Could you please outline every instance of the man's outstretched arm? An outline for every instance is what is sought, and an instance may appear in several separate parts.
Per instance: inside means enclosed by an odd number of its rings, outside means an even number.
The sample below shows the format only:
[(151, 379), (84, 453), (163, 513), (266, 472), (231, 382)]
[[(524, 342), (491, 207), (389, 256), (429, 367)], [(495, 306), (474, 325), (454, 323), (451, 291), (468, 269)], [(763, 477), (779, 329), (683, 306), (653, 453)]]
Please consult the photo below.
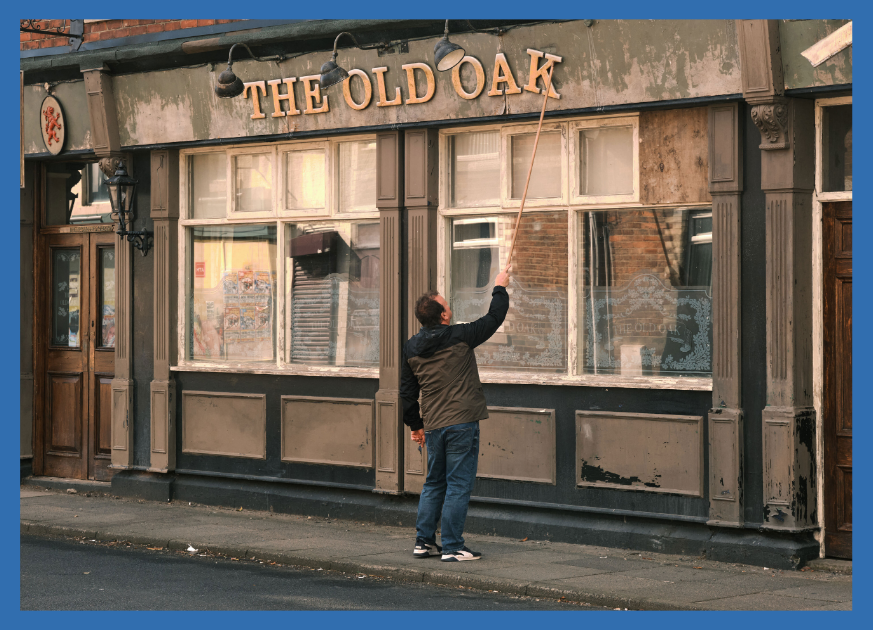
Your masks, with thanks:
[(497, 330), (505, 319), (509, 305), (509, 298), (506, 288), (509, 282), (509, 268), (498, 274), (492, 294), (492, 298), (488, 313), (474, 322), (462, 325), (462, 333), (464, 341), (473, 349), (488, 340)]

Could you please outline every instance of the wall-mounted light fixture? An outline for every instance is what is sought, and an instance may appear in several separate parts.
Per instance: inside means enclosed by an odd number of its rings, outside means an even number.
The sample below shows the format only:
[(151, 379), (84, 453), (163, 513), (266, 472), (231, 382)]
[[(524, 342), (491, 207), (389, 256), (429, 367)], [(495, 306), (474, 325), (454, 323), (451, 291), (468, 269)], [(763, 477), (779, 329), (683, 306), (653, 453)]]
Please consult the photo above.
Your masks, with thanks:
[(115, 174), (112, 178), (103, 181), (109, 190), (109, 195), (112, 212), (112, 218), (118, 220), (120, 229), (116, 232), (119, 236), (126, 237), (128, 242), (132, 242), (137, 249), (141, 250), (143, 256), (147, 255), (150, 245), (151, 233), (145, 230), (131, 231), (127, 229), (128, 223), (132, 228), (134, 219), (133, 208), (138, 181), (128, 175), (122, 160), (118, 159)]
[(439, 71), (448, 71), (461, 62), (465, 55), (465, 50), (460, 46), (449, 41), (448, 37), (449, 31), (449, 20), (447, 19), (445, 25), (445, 30), (443, 38), (436, 43), (434, 50), (434, 59), (436, 66)]
[(348, 32), (341, 32), (335, 40), (331, 59), (322, 66), (320, 80), (321, 89), (324, 90), (343, 81), (349, 77), (349, 73), (343, 68), (336, 63), (337, 55), (337, 46), (340, 36), (347, 35), (352, 38), (356, 46), (360, 47), (360, 45), (353, 35)]
[(232, 55), (235, 47), (240, 45), (244, 47), (252, 58), (258, 61), (265, 61), (265, 59), (260, 58), (253, 54), (251, 50), (246, 44), (239, 42), (230, 47), (228, 61), (228, 66), (219, 76), (218, 83), (214, 88), (215, 93), (222, 98), (232, 98), (241, 94), (244, 90), (243, 82), (236, 76), (232, 70)]

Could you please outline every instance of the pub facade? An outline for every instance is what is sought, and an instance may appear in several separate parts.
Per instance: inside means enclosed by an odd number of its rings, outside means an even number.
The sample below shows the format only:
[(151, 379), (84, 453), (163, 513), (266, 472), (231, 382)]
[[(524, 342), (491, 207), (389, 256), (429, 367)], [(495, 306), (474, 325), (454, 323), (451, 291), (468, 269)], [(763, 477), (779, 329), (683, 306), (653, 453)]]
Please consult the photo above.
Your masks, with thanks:
[[(23, 476), (88, 479), (109, 484), (114, 494), (413, 525), (427, 462), (402, 423), (399, 381), (402, 343), (418, 330), (411, 305), (431, 287), (446, 296), (459, 323), (486, 312), (493, 282), (509, 253), (543, 100), (546, 112), (513, 257), (509, 314), (493, 338), (475, 350), (491, 417), (483, 421), (479, 470), (468, 519), (468, 531), (680, 553), (791, 569), (822, 555), (851, 558), (851, 45), (814, 67), (802, 53), (851, 23), (845, 20), (786, 20), (449, 22), (450, 40), (465, 50), (460, 64), (440, 72), (433, 57), (442, 21), (332, 21), (224, 24), (223, 28), (22, 57), (21, 323), (21, 459)], [(146, 230), (146, 252), (118, 233), (105, 181), (121, 166), (138, 182), (130, 230)], [(336, 36), (342, 32), (336, 61), (350, 77), (324, 90), (318, 77)], [(231, 68), (244, 87), (236, 98), (219, 98), (214, 89), (236, 43)], [(65, 139), (45, 139), (47, 99), (57, 101)]]

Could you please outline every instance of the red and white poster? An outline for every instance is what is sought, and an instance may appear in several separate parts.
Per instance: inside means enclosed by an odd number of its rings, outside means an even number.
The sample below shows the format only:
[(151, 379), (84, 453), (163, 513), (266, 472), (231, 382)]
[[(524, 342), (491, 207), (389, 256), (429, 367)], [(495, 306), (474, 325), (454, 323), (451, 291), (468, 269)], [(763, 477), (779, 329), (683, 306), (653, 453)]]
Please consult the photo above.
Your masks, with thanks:
[(195, 277), (200, 278), (205, 278), (205, 261), (203, 262), (195, 262)]

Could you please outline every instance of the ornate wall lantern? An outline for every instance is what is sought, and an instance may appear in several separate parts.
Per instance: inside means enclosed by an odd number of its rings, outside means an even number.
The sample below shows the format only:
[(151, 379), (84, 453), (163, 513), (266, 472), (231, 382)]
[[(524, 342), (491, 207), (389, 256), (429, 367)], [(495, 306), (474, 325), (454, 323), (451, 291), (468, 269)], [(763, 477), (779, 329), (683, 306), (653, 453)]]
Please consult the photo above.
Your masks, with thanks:
[(133, 208), (138, 181), (128, 175), (123, 162), (119, 158), (114, 176), (104, 181), (109, 191), (110, 202), (112, 209), (112, 219), (118, 220), (120, 229), (116, 232), (119, 236), (126, 237), (145, 257), (150, 247), (151, 233), (145, 230), (135, 231), (128, 230), (128, 223), (132, 228), (134, 219)]

